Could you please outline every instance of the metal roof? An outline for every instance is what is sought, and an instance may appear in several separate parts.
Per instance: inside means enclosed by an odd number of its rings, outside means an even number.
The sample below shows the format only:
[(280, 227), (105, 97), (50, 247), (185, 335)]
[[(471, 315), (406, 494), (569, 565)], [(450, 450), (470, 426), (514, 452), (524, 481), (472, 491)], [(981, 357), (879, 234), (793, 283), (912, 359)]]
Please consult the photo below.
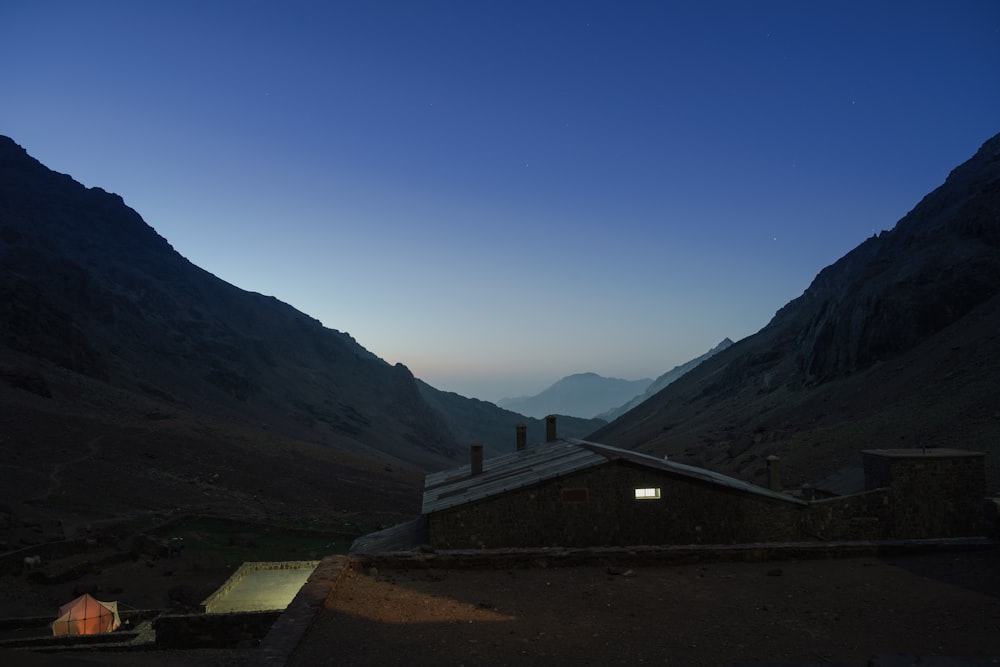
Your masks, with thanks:
[(614, 461), (624, 461), (745, 492), (752, 493), (799, 504), (807, 504), (802, 501), (780, 493), (711, 471), (624, 449), (577, 439), (561, 439), (555, 442), (542, 444), (519, 451), (485, 460), (482, 473), (473, 476), (469, 465), (430, 474), (425, 478), (422, 512), (427, 514), (487, 498)]

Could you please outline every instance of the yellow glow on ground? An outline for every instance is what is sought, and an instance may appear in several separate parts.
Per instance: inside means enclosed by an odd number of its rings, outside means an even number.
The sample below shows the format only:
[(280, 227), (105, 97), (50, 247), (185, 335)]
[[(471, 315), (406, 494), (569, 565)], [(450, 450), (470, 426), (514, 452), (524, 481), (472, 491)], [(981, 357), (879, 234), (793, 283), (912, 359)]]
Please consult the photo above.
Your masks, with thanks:
[[(336, 592), (327, 600), (324, 608), (382, 623), (403, 624), (462, 622), (486, 622), (513, 621), (515, 617), (495, 612), (486, 601), (474, 604), (432, 595), (395, 584), (391, 579), (383, 579), (353, 571), (345, 574), (338, 584)], [(355, 596), (362, 588), (365, 592), (363, 599)]]

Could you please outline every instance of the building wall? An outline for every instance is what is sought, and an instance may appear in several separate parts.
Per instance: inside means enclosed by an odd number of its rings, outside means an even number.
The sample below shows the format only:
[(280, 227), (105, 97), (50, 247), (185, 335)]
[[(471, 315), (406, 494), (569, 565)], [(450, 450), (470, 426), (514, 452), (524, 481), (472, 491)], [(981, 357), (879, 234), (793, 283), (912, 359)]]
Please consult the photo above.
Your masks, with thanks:
[[(642, 545), (731, 544), (770, 542), (841, 541), (967, 537), (987, 534), (983, 500), (985, 491), (984, 456), (962, 451), (954, 456), (921, 456), (881, 455), (875, 450), (864, 453), (867, 492), (817, 501), (807, 504), (744, 491), (622, 461), (614, 461), (532, 486), (430, 514), (429, 521), (431, 546), (442, 549), (529, 547), (589, 547)], [(635, 488), (660, 488), (660, 499), (636, 500)]]
[[(811, 509), (802, 503), (750, 493), (624, 462), (609, 463), (509, 493), (433, 513), (429, 516), (432, 547), (445, 549), (564, 546), (569, 547), (668, 544), (728, 544), (762, 542), (805, 541), (817, 538), (804, 532)], [(660, 488), (660, 499), (636, 500), (635, 488)]]
[(808, 537), (825, 542), (842, 541), (869, 541), (891, 539), (891, 509), (890, 492), (886, 487), (861, 493), (821, 499), (810, 503), (808, 511), (802, 520), (801, 530)]
[(983, 504), (985, 493), (985, 456), (979, 453), (958, 452), (953, 455), (936, 454), (931, 450), (930, 456), (914, 449), (912, 454), (898, 450), (874, 450), (863, 452), (867, 488), (886, 487), (890, 490), (889, 532), (893, 537), (905, 539), (964, 537), (985, 535), (988, 531)]

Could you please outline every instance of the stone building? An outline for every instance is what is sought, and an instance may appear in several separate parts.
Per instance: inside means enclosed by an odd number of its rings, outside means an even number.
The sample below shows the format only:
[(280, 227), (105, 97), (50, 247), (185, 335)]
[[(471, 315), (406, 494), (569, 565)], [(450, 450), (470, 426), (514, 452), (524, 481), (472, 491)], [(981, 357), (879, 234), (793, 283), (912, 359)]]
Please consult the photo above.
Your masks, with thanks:
[(679, 544), (723, 544), (979, 536), (985, 533), (983, 454), (953, 450), (929, 450), (937, 453), (914, 455), (915, 450), (872, 450), (864, 452), (867, 490), (850, 495), (811, 501), (706, 470), (628, 450), (581, 440), (555, 438), (553, 425), (546, 443), (528, 448), (519, 434), (518, 451), (483, 461), (481, 448), (473, 447), (470, 465), (427, 475), (422, 507), (432, 547), (442, 549), (534, 547), (586, 547)]
[(945, 448), (911, 448), (907, 449), (879, 449), (862, 451), (866, 491), (888, 487), (892, 501), (885, 518), (890, 534), (908, 538), (957, 537), (980, 534), (986, 530), (984, 509), (985, 485), (985, 453)]

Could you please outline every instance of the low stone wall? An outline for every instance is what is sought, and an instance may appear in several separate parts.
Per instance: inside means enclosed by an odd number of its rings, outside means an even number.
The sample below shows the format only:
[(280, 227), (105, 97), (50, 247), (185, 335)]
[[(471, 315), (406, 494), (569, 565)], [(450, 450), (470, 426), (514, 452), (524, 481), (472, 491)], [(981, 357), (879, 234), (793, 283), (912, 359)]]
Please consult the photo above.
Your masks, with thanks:
[[(53, 636), (51, 626), (55, 616), (10, 618), (0, 620), (0, 649), (27, 648), (47, 652), (77, 648), (108, 648), (139, 644), (143, 639), (142, 629), (163, 610), (134, 610), (121, 613), (122, 627), (113, 632), (90, 635), (73, 635)], [(10, 638), (6, 635), (19, 635)]]
[(105, 556), (84, 561), (58, 571), (53, 570), (42, 565), (43, 569), (29, 572), (28, 577), (30, 581), (43, 584), (59, 584), (74, 581), (91, 572), (98, 572), (106, 567), (130, 560), (131, 556), (126, 553), (112, 553)]
[(156, 634), (156, 647), (164, 649), (223, 648), (232, 648), (252, 646), (267, 634), (273, 624), (283, 613), (279, 610), (272, 611), (228, 613), (220, 614), (173, 614), (160, 616), (152, 623)]
[(334, 595), (337, 585), (344, 573), (350, 566), (348, 557), (338, 555), (325, 557), (315, 568), (307, 581), (261, 642), (257, 650), (253, 652), (243, 667), (283, 667), (327, 600)]
[(138, 638), (139, 634), (135, 631), (118, 631), (114, 632), (89, 635), (76, 635), (33, 637), (0, 642), (0, 648), (35, 648), (40, 650), (48, 648), (59, 648), (127, 643)]
[(801, 532), (807, 536), (822, 541), (863, 541), (886, 540), (891, 538), (891, 499), (890, 490), (885, 487), (871, 491), (819, 500), (810, 502), (808, 510), (801, 518)]
[(23, 570), (25, 566), (24, 559), (28, 557), (39, 557), (43, 565), (48, 562), (84, 552), (90, 548), (86, 539), (74, 539), (46, 543), (26, 547), (0, 555), (0, 574), (17, 573)]
[[(50, 625), (57, 618), (54, 612), (52, 615), (35, 617), (20, 617), (0, 618), (0, 629), (39, 627), (44, 628), (51, 632)], [(128, 610), (127, 611), (119, 610), (119, 618), (123, 624), (137, 625), (142, 622), (152, 620), (163, 613), (162, 609)]]
[(451, 550), (431, 552), (391, 552), (355, 554), (345, 567), (356, 569), (377, 567), (412, 569), (513, 569), (583, 566), (620, 567), (663, 566), (713, 562), (754, 562), (869, 557), (893, 557), (917, 553), (989, 549), (1000, 550), (1000, 542), (980, 538), (949, 539), (776, 543), (729, 545), (706, 545), (588, 548), (565, 549), (561, 548), (474, 550)]

